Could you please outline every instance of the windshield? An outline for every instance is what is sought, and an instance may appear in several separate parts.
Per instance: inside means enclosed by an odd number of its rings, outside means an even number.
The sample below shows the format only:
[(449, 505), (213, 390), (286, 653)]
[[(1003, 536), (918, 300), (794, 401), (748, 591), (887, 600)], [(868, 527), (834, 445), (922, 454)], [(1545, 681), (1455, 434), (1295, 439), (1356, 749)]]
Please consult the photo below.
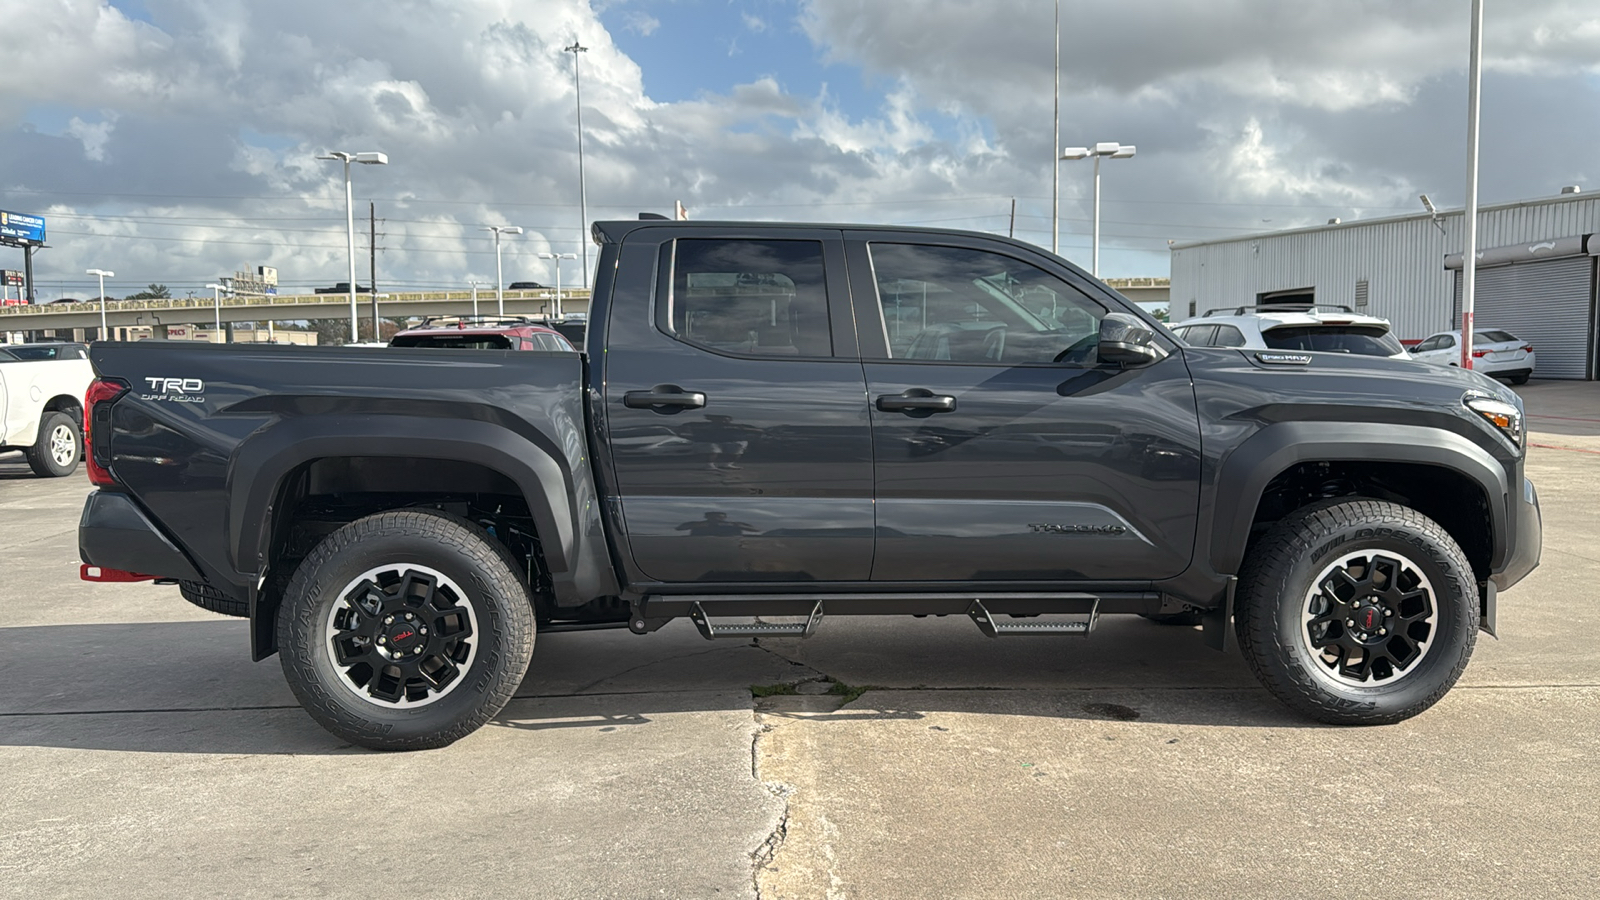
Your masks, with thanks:
[(1274, 328), (1263, 332), (1263, 339), (1270, 349), (1281, 350), (1338, 352), (1351, 354), (1387, 357), (1401, 353), (1403, 349), (1397, 340), (1382, 326), (1324, 326), (1293, 326)]
[(512, 344), (506, 336), (495, 334), (467, 334), (446, 332), (433, 334), (398, 335), (391, 340), (390, 347), (463, 349), (512, 349)]

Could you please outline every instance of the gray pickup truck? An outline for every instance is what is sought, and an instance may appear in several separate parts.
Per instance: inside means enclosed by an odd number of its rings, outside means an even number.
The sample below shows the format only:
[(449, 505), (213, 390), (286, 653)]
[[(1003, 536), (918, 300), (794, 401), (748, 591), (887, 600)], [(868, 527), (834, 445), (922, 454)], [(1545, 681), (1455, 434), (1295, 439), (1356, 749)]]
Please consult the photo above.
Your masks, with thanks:
[(488, 722), (522, 682), (539, 632), (619, 627), (644, 635), (685, 616), (708, 638), (808, 637), (827, 615), (962, 615), (989, 637), (1085, 635), (1108, 613), (1197, 625), (1219, 650), (1236, 635), (1245, 660), (1282, 702), (1324, 723), (1388, 724), (1424, 711), (1456, 683), (1481, 628), (1492, 632), (1497, 597), (1537, 565), (1542, 539), (1536, 492), (1523, 473), (1523, 407), (1511, 391), (1474, 373), (1351, 354), (1188, 347), (1115, 291), (1039, 248), (989, 235), (879, 227), (642, 221), (597, 223), (598, 270), (584, 352), (96, 344), (88, 413), (91, 494), (79, 530), (86, 579), (149, 578), (177, 581), (191, 601), (249, 618), (253, 658), (280, 654), (286, 678), (310, 715), (337, 735), (371, 748), (444, 746)]

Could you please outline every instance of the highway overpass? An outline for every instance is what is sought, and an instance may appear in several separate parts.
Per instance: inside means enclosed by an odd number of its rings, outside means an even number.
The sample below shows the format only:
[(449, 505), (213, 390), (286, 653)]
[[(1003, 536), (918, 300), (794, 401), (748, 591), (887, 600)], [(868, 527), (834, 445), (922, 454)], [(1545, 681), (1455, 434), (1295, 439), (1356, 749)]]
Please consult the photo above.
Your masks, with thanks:
[[(107, 301), (105, 305), (107, 323), (111, 328), (140, 326), (211, 325), (218, 316), (222, 322), (289, 321), (311, 319), (336, 319), (348, 321), (350, 307), (347, 293), (276, 296), (223, 297), (218, 305), (210, 298)], [(101, 322), (100, 303), (89, 302), (0, 307), (0, 333), (51, 331), (73, 329), (99, 329)], [(403, 317), (472, 314), (474, 306), (471, 291), (380, 294), (378, 302), (380, 317)], [(505, 291), (505, 314), (537, 316), (553, 314), (555, 290)], [(588, 290), (562, 290), (562, 310), (566, 313), (582, 313), (588, 309)], [(476, 306), (479, 314), (496, 314), (497, 308), (493, 292), (479, 291)], [(357, 294), (358, 312), (363, 321), (371, 321), (371, 294)]]

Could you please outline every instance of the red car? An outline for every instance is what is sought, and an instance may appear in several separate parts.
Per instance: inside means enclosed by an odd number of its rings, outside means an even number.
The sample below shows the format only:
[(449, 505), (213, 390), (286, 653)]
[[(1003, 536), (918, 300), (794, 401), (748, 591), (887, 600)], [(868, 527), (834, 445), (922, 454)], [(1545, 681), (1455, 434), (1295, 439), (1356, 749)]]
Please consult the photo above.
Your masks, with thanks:
[(399, 332), (392, 337), (389, 346), (398, 347), (535, 350), (575, 352), (575, 348), (567, 338), (555, 330), (522, 318), (488, 316), (484, 317), (449, 317), (428, 319), (420, 327)]

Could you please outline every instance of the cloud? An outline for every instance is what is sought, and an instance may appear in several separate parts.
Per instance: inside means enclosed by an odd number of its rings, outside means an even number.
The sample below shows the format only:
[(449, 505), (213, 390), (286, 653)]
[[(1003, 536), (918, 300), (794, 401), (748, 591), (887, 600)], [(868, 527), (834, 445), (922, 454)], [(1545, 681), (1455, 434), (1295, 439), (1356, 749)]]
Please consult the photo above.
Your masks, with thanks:
[[(934, 224), (1005, 231), (1012, 196), (1019, 199), (1018, 236), (1050, 244), (1052, 6), (1031, 0), (993, 0), (976, 16), (971, 0), (741, 5), (597, 6), (587, 0), (540, 0), (536, 14), (509, 0), (417, 0), (399, 14), (378, 0), (312, 1), (166, 0), (151, 25), (89, 0), (12, 4), (16, 43), (0, 93), (0, 205), (51, 215), (52, 251), (39, 257), (41, 279), (68, 282), (91, 264), (129, 273), (131, 283), (202, 283), (247, 264), (276, 265), (287, 285), (327, 284), (344, 278), (343, 168), (313, 158), (328, 149), (387, 151), (391, 164), (353, 172), (357, 201), (375, 199), (384, 230), (381, 283), (443, 286), (493, 278), (493, 246), (477, 228), (489, 221), (523, 225), (530, 233), (505, 245), (507, 278), (551, 279), (537, 252), (579, 250), (574, 55), (562, 50), (580, 38), (585, 161), (590, 218), (669, 210), (680, 199), (700, 218), (754, 217)], [(1139, 145), (1138, 157), (1103, 167), (1106, 272), (1156, 275), (1166, 270), (1165, 242), (1255, 230), (1409, 209), (1422, 189), (1446, 203), (1462, 182), (1466, 14), (1456, 0), (1372, 0), (1065, 3), (1062, 27), (1062, 143), (1114, 140)], [(1485, 84), (1484, 200), (1521, 199), (1590, 177), (1600, 132), (1600, 13), (1584, 2), (1529, 0), (1490, 7)], [(707, 80), (689, 101), (652, 99), (639, 63), (619, 49), (605, 23), (640, 38), (656, 34), (663, 20), (696, 28), (671, 64)], [(1089, 164), (1060, 164), (1064, 248), (1086, 258)], [(739, 37), (765, 51), (784, 39), (785, 61), (753, 52), (725, 62)]]

